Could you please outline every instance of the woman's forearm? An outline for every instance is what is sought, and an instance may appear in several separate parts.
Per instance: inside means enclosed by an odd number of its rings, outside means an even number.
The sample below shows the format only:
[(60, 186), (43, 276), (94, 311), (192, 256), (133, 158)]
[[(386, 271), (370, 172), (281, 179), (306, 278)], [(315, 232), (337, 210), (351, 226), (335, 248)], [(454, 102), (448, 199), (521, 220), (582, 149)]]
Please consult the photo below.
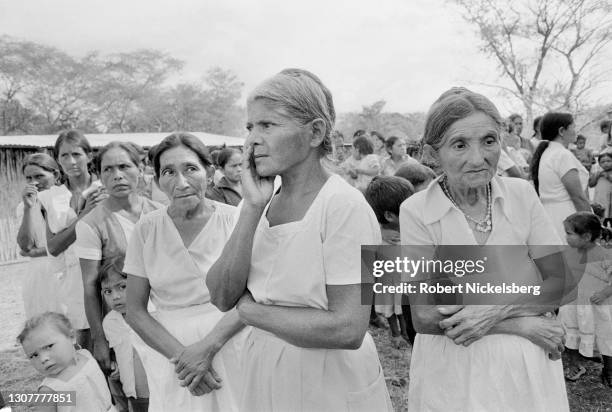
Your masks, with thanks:
[(47, 230), (47, 248), (49, 252), (52, 256), (58, 256), (71, 246), (76, 240), (76, 235), (75, 228), (78, 221), (77, 220), (64, 229), (59, 232), (54, 234)]
[(580, 211), (591, 212), (592, 210), (590, 204), (587, 199), (584, 195), (580, 195), (582, 196), (572, 196), (571, 199), (574, 205), (574, 206), (578, 212)]
[(245, 290), (250, 266), (255, 231), (263, 212), (263, 208), (244, 205), (235, 228), (225, 246), (221, 255), (209, 270), (205, 281), (211, 295), (211, 302), (222, 311), (227, 311), (233, 308)]
[(35, 245), (35, 233), (34, 228), (32, 208), (28, 208), (24, 207), (22, 219), (17, 235), (17, 243), (21, 250), (26, 251), (30, 251)]
[(225, 314), (221, 320), (217, 323), (211, 332), (207, 335), (203, 341), (213, 342), (216, 351), (220, 350), (225, 343), (246, 326), (241, 320), (237, 310), (231, 310)]
[(248, 325), (264, 330), (273, 334), (293, 345), (304, 348), (355, 349), (360, 347), (367, 328), (367, 321), (371, 307), (361, 305), (358, 310), (366, 314), (361, 316), (364, 324), (359, 324), (328, 310), (312, 308), (266, 305), (254, 302), (248, 304), (247, 308), (240, 308), (241, 319)]
[(179, 356), (185, 347), (173, 336), (155, 319), (149, 314), (145, 307), (135, 310), (128, 307), (126, 318), (127, 322), (146, 344), (160, 353), (168, 359)]

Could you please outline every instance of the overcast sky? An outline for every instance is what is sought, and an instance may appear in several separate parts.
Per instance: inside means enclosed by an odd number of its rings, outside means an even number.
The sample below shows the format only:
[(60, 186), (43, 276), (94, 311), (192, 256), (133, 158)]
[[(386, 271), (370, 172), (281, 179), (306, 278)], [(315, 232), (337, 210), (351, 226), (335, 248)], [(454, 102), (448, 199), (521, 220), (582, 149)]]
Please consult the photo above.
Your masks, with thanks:
[(0, 33), (57, 47), (71, 54), (79, 56), (94, 49), (106, 53), (144, 48), (160, 49), (186, 62), (182, 80), (197, 80), (209, 67), (218, 66), (232, 70), (245, 83), (244, 94), (248, 93), (257, 83), (286, 67), (304, 67), (316, 73), (332, 91), (338, 112), (359, 111), (362, 106), (383, 99), (388, 102), (384, 110), (402, 112), (425, 111), (441, 92), (454, 85), (465, 85), (485, 93), (495, 100), (503, 114), (521, 107), (497, 96), (495, 91), (474, 84), (478, 82), (495, 82), (497, 66), (478, 51), (478, 40), (472, 29), (461, 18), (458, 10), (450, 2), (442, 0), (303, 0), (298, 2), (285, 0), (103, 0), (0, 0)]

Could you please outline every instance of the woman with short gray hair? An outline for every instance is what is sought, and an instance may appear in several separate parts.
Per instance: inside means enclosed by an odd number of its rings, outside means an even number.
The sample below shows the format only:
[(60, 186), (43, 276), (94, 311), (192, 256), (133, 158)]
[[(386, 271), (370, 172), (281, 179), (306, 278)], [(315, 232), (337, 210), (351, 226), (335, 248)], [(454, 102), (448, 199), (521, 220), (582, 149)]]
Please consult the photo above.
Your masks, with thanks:
[[(512, 281), (523, 285), (537, 282), (541, 273), (545, 280), (542, 284), (542, 295), (556, 278), (555, 256), (537, 250), (536, 245), (560, 245), (561, 240), (555, 232), (544, 209), (531, 185), (524, 180), (495, 176), (501, 149), (500, 142), (501, 119), (493, 103), (483, 96), (463, 88), (453, 88), (440, 96), (428, 113), (424, 137), (444, 173), (426, 189), (407, 199), (400, 207), (401, 245), (431, 246), (450, 245), (522, 245), (517, 260), (513, 262)], [(564, 331), (557, 319), (543, 315), (554, 309), (553, 305), (508, 304), (500, 297), (497, 305), (465, 305), (447, 306), (418, 303), (411, 294), (413, 324), (417, 332), (411, 360), (409, 396), (409, 409), (433, 411), (460, 410), (493, 410), (568, 411), (568, 405), (560, 356), (563, 349)]]
[[(251, 327), (243, 355), (245, 381), (240, 403), (241, 410), (276, 411), (299, 410), (335, 411), (350, 410), (392, 410), (375, 345), (367, 330), (370, 306), (361, 304), (361, 272), (360, 245), (381, 243), (380, 230), (375, 217), (362, 194), (336, 175), (330, 175), (323, 169), (320, 159), (327, 149), (335, 117), (331, 93), (315, 75), (304, 70), (288, 69), (267, 80), (253, 91), (247, 101), (249, 136), (246, 143), (243, 165), (243, 203), (237, 225), (220, 258), (208, 272), (207, 282), (214, 304), (224, 311), (236, 307), (243, 322)], [(282, 185), (275, 192), (273, 183), (275, 176), (281, 176)]]

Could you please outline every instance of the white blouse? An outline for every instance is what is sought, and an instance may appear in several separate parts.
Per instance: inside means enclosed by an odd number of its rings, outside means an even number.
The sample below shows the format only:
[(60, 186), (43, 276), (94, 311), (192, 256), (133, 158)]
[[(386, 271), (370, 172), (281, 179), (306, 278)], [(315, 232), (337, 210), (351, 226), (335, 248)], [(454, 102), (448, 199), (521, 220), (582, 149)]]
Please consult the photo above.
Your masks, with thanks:
[(538, 172), (540, 197), (543, 203), (560, 202), (572, 201), (561, 179), (569, 171), (575, 169), (578, 171), (581, 187), (586, 190), (589, 176), (589, 172), (571, 152), (561, 144), (557, 142), (550, 142), (549, 145), (543, 153), (540, 162)]

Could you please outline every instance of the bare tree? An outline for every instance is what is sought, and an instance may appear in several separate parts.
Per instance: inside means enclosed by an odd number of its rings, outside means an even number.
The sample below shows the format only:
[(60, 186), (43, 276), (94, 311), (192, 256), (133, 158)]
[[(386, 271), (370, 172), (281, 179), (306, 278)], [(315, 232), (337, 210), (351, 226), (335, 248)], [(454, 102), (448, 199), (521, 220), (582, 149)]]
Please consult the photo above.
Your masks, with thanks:
[(583, 110), (590, 93), (610, 74), (610, 69), (602, 64), (603, 53), (612, 39), (612, 3), (608, 0), (522, 0), (512, 1), (490, 0), (454, 0), (461, 6), (466, 20), (477, 27), (482, 41), (481, 49), (497, 61), (502, 77), (510, 81), (510, 86), (494, 85), (522, 101), (528, 122), (532, 121), (534, 109), (549, 110), (565, 110), (575, 112)]

